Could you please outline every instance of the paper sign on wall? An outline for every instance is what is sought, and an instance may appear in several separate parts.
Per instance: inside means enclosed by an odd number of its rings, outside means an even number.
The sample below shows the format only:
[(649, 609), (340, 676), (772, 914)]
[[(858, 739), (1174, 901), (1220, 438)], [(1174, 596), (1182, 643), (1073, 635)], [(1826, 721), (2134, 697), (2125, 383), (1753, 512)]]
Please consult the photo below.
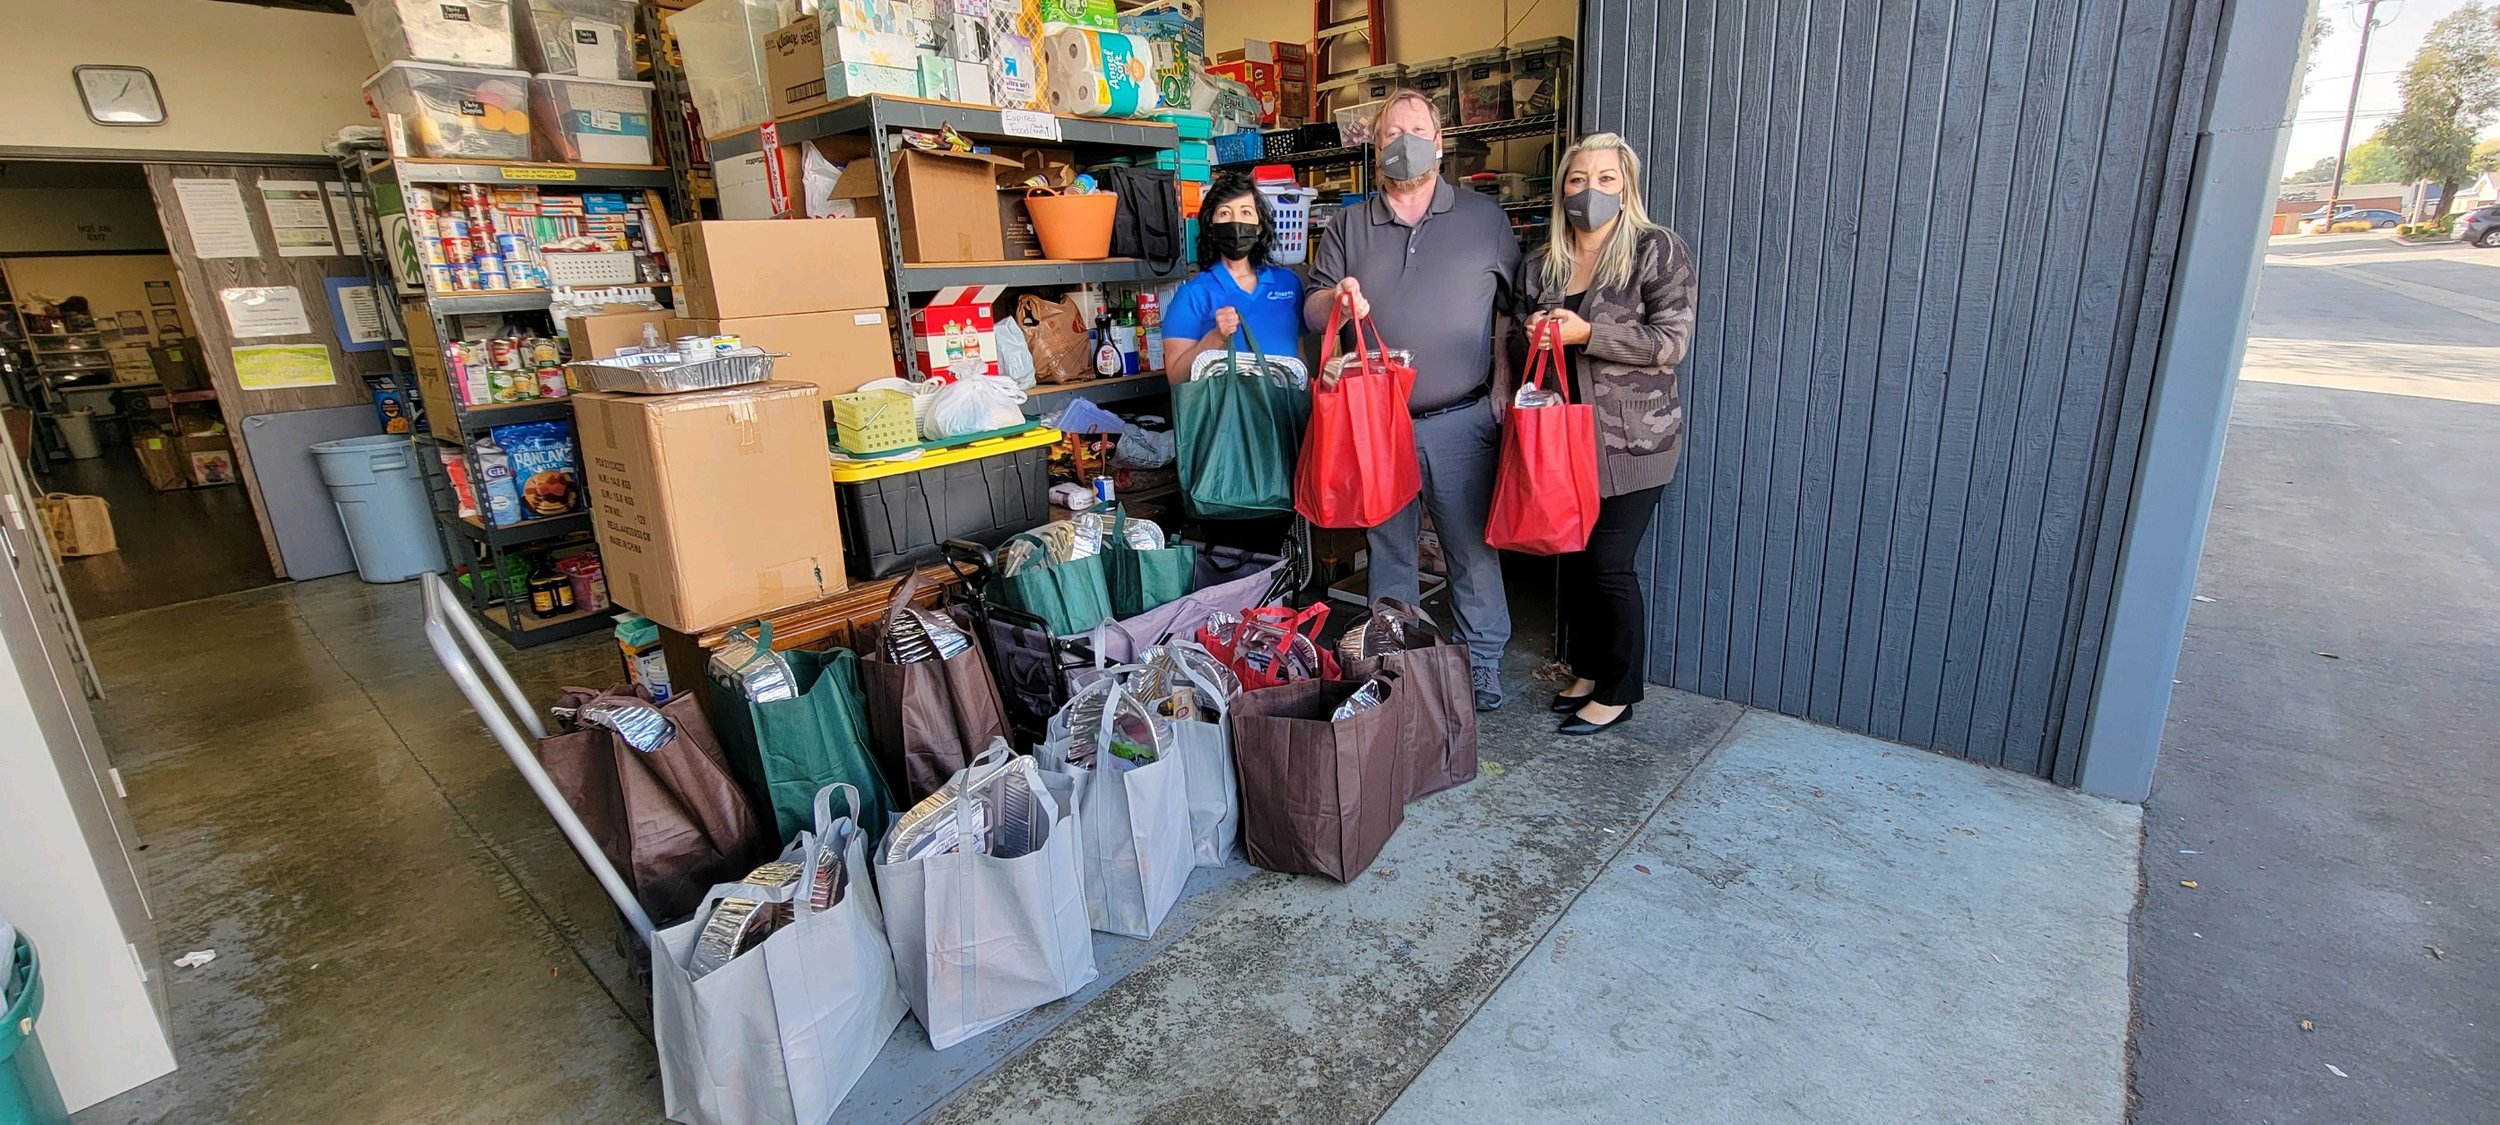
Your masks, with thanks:
[(339, 252), (332, 234), (322, 184), (315, 181), (292, 181), (266, 180), (258, 186), (280, 257), (332, 256)]
[(330, 213), (336, 229), (341, 253), (350, 256), (362, 256), (365, 252), (355, 207), (345, 182), (330, 182), (325, 185)]
[(172, 181), (197, 258), (258, 258), (261, 252), (236, 179), (200, 179), (178, 178)]
[(238, 338), (309, 335), (312, 331), (300, 291), (293, 286), (227, 288), (220, 291), (220, 297), (232, 335)]
[(319, 344), (242, 345), (231, 349), (238, 385), (245, 390), (272, 390), (335, 385), (337, 381), (328, 346)]
[(378, 351), (387, 347), (389, 342), (397, 337), (381, 296), (370, 280), (361, 278), (330, 278), (325, 282), (335, 326), (344, 350), (350, 352)]

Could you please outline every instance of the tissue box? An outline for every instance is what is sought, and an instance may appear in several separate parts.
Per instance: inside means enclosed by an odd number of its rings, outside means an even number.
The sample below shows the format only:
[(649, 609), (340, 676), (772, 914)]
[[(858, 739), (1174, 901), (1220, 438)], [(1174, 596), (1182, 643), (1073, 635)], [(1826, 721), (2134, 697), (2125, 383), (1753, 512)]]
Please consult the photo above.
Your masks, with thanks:
[(836, 64), (825, 69), (825, 87), (828, 97), (836, 100), (873, 94), (885, 94), (909, 97), (923, 96), (920, 74), (910, 67), (893, 67), (859, 64)]
[(936, 55), (918, 56), (916, 77), (919, 96), (931, 100), (952, 102), (957, 100), (955, 61)]
[(911, 69), (920, 55), (919, 47), (909, 36), (871, 31), (863, 31), (826, 24), (821, 26), (819, 38), (822, 63), (828, 70), (847, 64)]

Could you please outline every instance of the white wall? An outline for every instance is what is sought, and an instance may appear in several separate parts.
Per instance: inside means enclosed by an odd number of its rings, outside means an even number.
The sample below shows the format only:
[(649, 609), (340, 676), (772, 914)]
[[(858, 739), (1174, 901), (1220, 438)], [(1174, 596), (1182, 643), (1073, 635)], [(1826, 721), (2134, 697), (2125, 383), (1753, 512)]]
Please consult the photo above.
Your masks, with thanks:
[[(0, 146), (287, 154), (319, 153), (323, 141), (341, 125), (367, 122), (360, 84), (375, 68), (354, 18), (205, 0), (0, 0)], [(155, 76), (168, 111), (165, 125), (150, 127), (105, 127), (87, 120), (70, 68), (90, 64), (143, 65)]]
[(58, 189), (0, 188), (0, 254), (52, 253), (78, 251), (164, 251), (166, 244), (151, 193), (143, 189)]

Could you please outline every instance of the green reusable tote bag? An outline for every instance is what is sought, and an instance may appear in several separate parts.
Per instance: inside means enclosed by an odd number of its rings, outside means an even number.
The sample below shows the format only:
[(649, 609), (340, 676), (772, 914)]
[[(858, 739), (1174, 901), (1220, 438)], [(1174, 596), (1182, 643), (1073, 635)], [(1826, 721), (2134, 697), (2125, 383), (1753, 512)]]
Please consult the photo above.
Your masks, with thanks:
[(1190, 545), (1178, 542), (1159, 550), (1139, 550), (1129, 546), (1126, 536), (1128, 518), (1123, 508), (1117, 512), (1112, 533), (1105, 541), (1101, 552), (1114, 619), (1124, 620), (1146, 613), (1191, 593), (1196, 567), (1196, 549)]
[[(1040, 618), (1053, 635), (1066, 636), (1087, 633), (1113, 616), (1104, 556), (1099, 553), (1084, 559), (1029, 567), (1014, 575), (993, 580), (984, 594), (991, 602)], [(1049, 558), (1048, 547), (1030, 534), (1015, 537), (1032, 540), (1038, 558)]]
[[(751, 794), (770, 810), (779, 839), (785, 844), (799, 832), (813, 827), (814, 796), (826, 785), (843, 784), (857, 788), (861, 800), (860, 827), (873, 839), (881, 836), (896, 803), (871, 755), (869, 725), (856, 654), (846, 648), (826, 651), (791, 650), (779, 654), (791, 667), (796, 696), (762, 703), (746, 699), (736, 686), (707, 675), (718, 735), (734, 769), (747, 781)], [(770, 624), (761, 621), (752, 627), (758, 649), (770, 651)]]
[(1249, 350), (1231, 349), (1219, 354), (1201, 353), (1194, 366), (1214, 371), (1176, 386), (1172, 392), (1180, 473), (1191, 512), (1200, 518), (1243, 519), (1290, 515), (1294, 512), (1294, 480), (1301, 434), (1310, 409), (1308, 386), (1295, 386), (1299, 359), (1265, 356), (1248, 336), (1246, 325), (1241, 334)]

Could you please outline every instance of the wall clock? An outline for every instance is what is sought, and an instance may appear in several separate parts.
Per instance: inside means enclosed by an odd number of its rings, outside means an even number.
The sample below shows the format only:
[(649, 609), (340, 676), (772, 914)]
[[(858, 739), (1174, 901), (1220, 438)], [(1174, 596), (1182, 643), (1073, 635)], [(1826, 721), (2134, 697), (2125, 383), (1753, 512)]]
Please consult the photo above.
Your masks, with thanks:
[(74, 67), (73, 71), (87, 115), (97, 124), (121, 126), (150, 126), (164, 124), (166, 111), (155, 80), (147, 69), (135, 66), (91, 65)]

